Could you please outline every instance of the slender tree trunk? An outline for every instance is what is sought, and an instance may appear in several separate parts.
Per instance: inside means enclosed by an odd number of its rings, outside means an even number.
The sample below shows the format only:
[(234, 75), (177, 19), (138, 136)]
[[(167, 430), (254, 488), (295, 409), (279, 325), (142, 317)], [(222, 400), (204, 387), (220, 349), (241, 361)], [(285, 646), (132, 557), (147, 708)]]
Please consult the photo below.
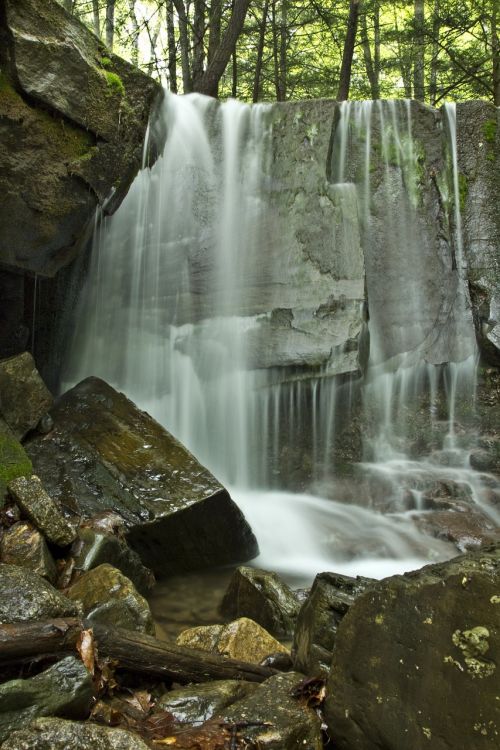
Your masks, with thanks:
[(276, 0), (272, 0), (272, 8), (271, 21), (272, 31), (273, 53), (274, 78), (276, 97), (277, 101), (282, 101), (281, 95), (279, 61), (279, 49), (278, 28), (276, 6)]
[(152, 33), (148, 21), (145, 21), (145, 27), (148, 34), (150, 46), (150, 55), (147, 69), (149, 75), (152, 75), (155, 67), (159, 79), (161, 77), (161, 73), (158, 67), (158, 59), (156, 53), (156, 46), (160, 31), (162, 21), (161, 16), (161, 12), (162, 6), (159, 6), (156, 15), (155, 24)]
[(193, 89), (190, 66), (189, 53), (188, 19), (185, 6), (183, 0), (173, 0), (178, 16), (179, 30), (181, 53), (181, 61), (183, 84), (183, 93), (190, 93)]
[(132, 45), (132, 62), (137, 66), (139, 62), (139, 25), (136, 13), (135, 6), (135, 0), (129, 0), (129, 12), (130, 18), (132, 25), (132, 33), (131, 37)]
[(394, 27), (396, 31), (398, 50), (398, 60), (404, 87), (405, 95), (406, 98), (412, 98), (411, 66), (411, 61), (409, 60), (405, 45), (401, 41), (401, 33), (398, 26), (398, 21), (396, 12), (394, 9)]
[(434, 0), (432, 27), (432, 54), (430, 66), (429, 91), (429, 99), (431, 104), (435, 106), (437, 97), (437, 83), (438, 67), (440, 47), (440, 32), (441, 28), (440, 15), (440, 0)]
[(374, 72), (376, 84), (376, 90), (377, 98), (380, 98), (380, 83), (381, 61), (381, 44), (380, 21), (380, 5), (378, 1), (374, 5)]
[(250, 0), (235, 0), (234, 9), (230, 19), (229, 23), (219, 46), (215, 52), (213, 58), (196, 89), (198, 92), (213, 96), (217, 96), (219, 82), (226, 68), (230, 58), (235, 48), (236, 42), (242, 30)]
[(192, 69), (193, 87), (196, 91), (197, 84), (202, 80), (204, 69), (204, 44), (205, 22), (205, 0), (194, 0), (193, 42), (193, 60)]
[(493, 94), (495, 106), (500, 106), (500, 42), (498, 34), (498, 25), (499, 11), (497, 3), (497, 0), (492, 0), (491, 33), (492, 61)]
[(221, 30), (222, 0), (212, 0), (210, 11), (210, 19), (209, 38), (207, 60), (209, 65), (212, 61), (216, 50), (220, 44)]
[(98, 38), (101, 33), (100, 26), (99, 3), (99, 0), (92, 0), (93, 16), (93, 22), (94, 32)]
[(414, 0), (414, 73), (413, 77), (414, 81), (414, 98), (420, 101), (424, 101), (425, 95), (424, 73), (425, 59), (425, 29), (424, 0)]
[(287, 97), (287, 66), (288, 26), (288, 0), (281, 0), (280, 27), (280, 40), (279, 69), (280, 101), (285, 101)]
[(73, 12), (73, 8), (74, 0), (64, 0), (64, 6), (63, 6), (68, 13), (72, 13)]
[(339, 86), (337, 96), (338, 101), (348, 100), (349, 94), (353, 56), (359, 15), (360, 0), (350, 0), (348, 24), (346, 37), (344, 45), (341, 67)]
[(370, 91), (371, 99), (375, 100), (380, 98), (379, 90), (378, 71), (376, 71), (375, 62), (372, 56), (368, 32), (366, 13), (361, 13), (361, 20), (362, 44), (367, 75), (370, 85)]
[(106, 20), (105, 24), (106, 34), (106, 43), (111, 52), (113, 48), (114, 36), (114, 26), (115, 4), (115, 0), (107, 0), (106, 5)]
[(237, 56), (236, 47), (233, 52), (232, 59), (232, 81), (231, 96), (236, 99), (238, 94), (238, 71)]
[(167, 40), (168, 50), (168, 71), (170, 92), (171, 91), (176, 94), (178, 92), (177, 83), (177, 69), (176, 46), (173, 3), (172, 0), (167, 0), (166, 9)]
[(259, 101), (260, 97), (260, 88), (261, 78), (265, 40), (265, 36), (267, 24), (267, 20), (269, 5), (269, 0), (265, 0), (264, 5), (261, 23), (259, 29), (259, 35), (254, 79), (253, 88), (253, 94), (252, 99), (254, 103)]

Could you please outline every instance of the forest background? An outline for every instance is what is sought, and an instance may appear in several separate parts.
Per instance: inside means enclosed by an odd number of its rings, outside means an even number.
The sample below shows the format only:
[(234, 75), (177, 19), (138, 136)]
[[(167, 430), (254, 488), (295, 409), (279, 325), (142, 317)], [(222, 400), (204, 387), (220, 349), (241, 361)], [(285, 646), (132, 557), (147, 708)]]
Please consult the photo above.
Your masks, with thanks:
[(188, 0), (60, 0), (65, 9), (80, 18), (115, 53), (136, 64), (176, 93), (200, 92), (225, 98), (230, 96), (248, 101), (282, 101), (324, 97), (342, 99), (414, 98), (436, 106), (447, 100), (488, 99), (500, 107), (500, 50), (497, 24), (500, 20), (500, 0), (418, 0), (387, 2), (380, 0)]

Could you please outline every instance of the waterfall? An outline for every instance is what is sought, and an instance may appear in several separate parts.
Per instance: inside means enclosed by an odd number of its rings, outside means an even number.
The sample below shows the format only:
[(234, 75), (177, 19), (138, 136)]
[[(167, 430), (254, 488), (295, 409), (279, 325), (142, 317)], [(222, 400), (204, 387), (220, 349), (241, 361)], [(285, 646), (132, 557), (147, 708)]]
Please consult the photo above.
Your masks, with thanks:
[[(328, 132), (298, 105), (248, 105), (232, 101), (222, 104), (197, 95), (166, 96), (162, 116), (167, 133), (164, 151), (155, 164), (139, 173), (117, 214), (97, 220), (88, 278), (80, 300), (65, 379), (68, 386), (90, 374), (100, 376), (122, 391), (169, 429), (230, 488), (257, 532), (262, 552), (261, 564), (299, 576), (330, 568), (376, 576), (454, 554), (451, 546), (421, 533), (418, 524), (429, 508), (429, 495), (443, 482), (461, 490), (496, 524), (500, 519), (487, 500), (483, 479), (468, 467), (468, 446), (460, 444), (455, 427), (457, 398), (474, 399), (476, 347), (464, 271), (457, 170), (455, 111), (447, 107), (443, 124), (431, 110), (425, 115), (442, 141), (443, 167), (431, 167), (430, 196), (423, 195), (424, 147), (415, 125), (411, 102), (317, 103), (332, 113)], [(423, 410), (434, 444), (420, 456), (410, 456), (411, 428)], [(290, 168), (288, 131), (296, 132), (297, 154)], [(442, 223), (437, 233), (429, 218)], [(439, 403), (445, 392), (445, 415)]]

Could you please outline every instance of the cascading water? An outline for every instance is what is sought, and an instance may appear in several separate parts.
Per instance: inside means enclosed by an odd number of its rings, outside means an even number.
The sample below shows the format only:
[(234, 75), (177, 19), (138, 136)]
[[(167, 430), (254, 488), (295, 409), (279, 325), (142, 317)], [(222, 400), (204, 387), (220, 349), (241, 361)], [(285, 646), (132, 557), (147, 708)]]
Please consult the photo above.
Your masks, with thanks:
[[(494, 522), (499, 520), (485, 498), (482, 479), (467, 467), (467, 453), (456, 439), (454, 409), (458, 394), (472, 395), (476, 354), (471, 316), (464, 285), (453, 111), (447, 110), (450, 174), (435, 175), (436, 189), (450, 223), (441, 229), (446, 237), (436, 247), (424, 217), (418, 172), (423, 157), (412, 129), (411, 102), (344, 104), (337, 109), (335, 134), (330, 143), (330, 161), (317, 200), (330, 242), (346, 250), (329, 276), (329, 257), (316, 257), (323, 235), (307, 237), (304, 226), (292, 229), (300, 244), (298, 260), (286, 234), (297, 210), (306, 213), (312, 149), (322, 136), (315, 124), (304, 126), (302, 110), (294, 110), (291, 128), (305, 127), (297, 173), (289, 177), (279, 157), (279, 107), (217, 102), (197, 96), (166, 96), (163, 116), (167, 131), (165, 149), (153, 168), (141, 171), (116, 216), (98, 220), (88, 278), (80, 306), (66, 378), (67, 385), (93, 373), (120, 389), (174, 433), (222, 481), (229, 484), (257, 534), (262, 551), (258, 564), (307, 578), (326, 568), (379, 576), (453, 554), (453, 548), (419, 532), (412, 516), (423, 514), (427, 489), (444, 480), (465, 488)], [(448, 392), (445, 443), (420, 461), (407, 458), (409, 404), (425, 399), (433, 422), (442, 428), (442, 415), (432, 413), (443, 385)], [(353, 471), (341, 472), (336, 454), (341, 427), (359, 419), (375, 426), (366, 436), (364, 462)], [(437, 254), (443, 269), (441, 279), (433, 278), (426, 261)], [(275, 207), (287, 181), (291, 212)], [(363, 322), (364, 271), (365, 267), (369, 318)], [(303, 254), (312, 263), (305, 283), (301, 263)], [(285, 490), (287, 486), (314, 491), (314, 496)], [(358, 361), (364, 359), (364, 380), (359, 379)], [(369, 359), (362, 353), (369, 336)]]

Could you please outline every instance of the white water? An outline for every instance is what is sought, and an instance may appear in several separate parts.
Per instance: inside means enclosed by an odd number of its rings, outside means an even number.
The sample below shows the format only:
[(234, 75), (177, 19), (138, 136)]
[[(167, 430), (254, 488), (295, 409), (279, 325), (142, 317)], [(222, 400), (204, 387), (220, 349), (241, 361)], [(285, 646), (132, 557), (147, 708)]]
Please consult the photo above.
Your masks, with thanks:
[[(141, 171), (116, 216), (102, 220), (97, 226), (88, 281), (80, 306), (67, 375), (68, 386), (90, 374), (100, 376), (124, 392), (174, 433), (221, 481), (233, 487), (232, 495), (243, 509), (259, 539), (261, 555), (255, 563), (303, 580), (325, 569), (380, 577), (452, 555), (454, 548), (417, 531), (413, 515), (425, 512), (425, 496), (441, 481), (464, 488), (493, 524), (500, 520), (488, 502), (484, 480), (468, 467), (468, 453), (456, 441), (454, 412), (458, 393), (474, 398), (475, 356), (472, 322), (462, 281), (463, 263), (453, 110), (449, 111), (453, 173), (455, 250), (458, 266), (438, 314), (425, 315), (427, 281), (417, 211), (419, 195), (410, 103), (343, 104), (333, 152), (333, 175), (342, 213), (359, 215), (368, 271), (370, 362), (362, 394), (366, 412), (373, 414), (379, 429), (366, 443), (367, 459), (351, 481), (332, 476), (331, 462), (338, 424), (349, 422), (351, 405), (359, 398), (359, 383), (329, 377), (328, 367), (305, 375), (301, 370), (282, 384), (279, 371), (251, 370), (252, 354), (246, 344), (266, 312), (254, 302), (263, 275), (274, 278), (278, 289), (290, 269), (273, 267), (262, 251), (268, 209), (266, 187), (274, 178), (271, 160), (272, 108), (229, 102), (222, 105), (195, 95), (166, 98), (164, 117), (169, 131), (164, 153), (151, 170)], [(447, 388), (447, 427), (443, 446), (422, 460), (410, 460), (405, 451), (405, 426), (411, 401), (427, 393), (431, 414), (441, 384)], [(389, 282), (382, 290), (370, 284), (370, 240), (378, 229), (371, 206), (379, 201), (385, 208)], [(308, 465), (299, 467), (316, 495), (282, 492), (288, 483), (287, 470), (302, 455), (305, 435), (310, 442)], [(381, 133), (381, 159), (386, 173), (379, 196), (371, 194), (374, 124)], [(348, 175), (353, 157), (360, 165), (356, 179)], [(438, 358), (441, 350), (448, 352), (451, 362)], [(348, 153), (357, 137), (358, 155)], [(343, 233), (352, 231), (346, 217)], [(404, 279), (410, 267), (412, 284)]]

